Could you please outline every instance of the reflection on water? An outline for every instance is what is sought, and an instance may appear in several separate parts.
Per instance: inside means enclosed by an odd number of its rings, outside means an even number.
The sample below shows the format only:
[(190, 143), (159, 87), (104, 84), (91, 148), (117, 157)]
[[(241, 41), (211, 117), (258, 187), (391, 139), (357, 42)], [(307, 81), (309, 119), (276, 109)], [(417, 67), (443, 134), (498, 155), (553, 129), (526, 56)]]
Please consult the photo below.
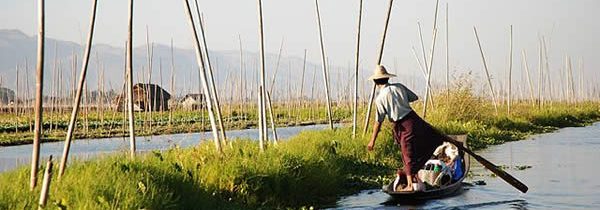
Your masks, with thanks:
[[(526, 140), (491, 147), (477, 153), (496, 164), (509, 167), (505, 170), (529, 186), (529, 192), (524, 194), (513, 188), (502, 180), (493, 176), (473, 159), (470, 171), (475, 175), (465, 180), (467, 182), (482, 180), (488, 184), (483, 186), (465, 185), (463, 192), (453, 197), (416, 203), (400, 203), (390, 200), (390, 196), (378, 190), (366, 190), (356, 195), (345, 197), (339, 200), (337, 208), (344, 209), (600, 209), (600, 166), (597, 162), (600, 158), (600, 122), (591, 126), (579, 128), (566, 128), (553, 133), (538, 135)], [(517, 166), (532, 166), (520, 171)]]
[[(69, 159), (86, 159), (104, 154), (109, 154), (118, 151), (128, 152), (129, 146), (129, 137), (118, 137), (116, 138), (107, 138), (78, 140), (74, 141), (70, 149)], [(153, 150), (164, 150), (176, 145), (183, 147), (188, 147), (196, 145), (202, 140), (213, 138), (210, 132), (204, 132), (202, 133), (195, 133), (140, 137), (136, 137), (136, 149), (141, 152)], [(19, 146), (0, 147), (0, 172), (6, 171), (22, 165), (29, 164), (31, 157), (32, 145), (17, 145)], [(57, 159), (61, 155), (64, 146), (63, 142), (51, 142), (41, 144), (40, 158), (45, 159), (51, 155)], [(276, 129), (279, 138), (286, 138), (295, 135), (304, 130), (313, 130), (327, 128), (329, 125), (312, 125), (308, 126), (286, 127)], [(228, 138), (235, 138), (240, 137), (245, 138), (258, 139), (258, 129), (246, 129), (242, 130), (227, 131)]]

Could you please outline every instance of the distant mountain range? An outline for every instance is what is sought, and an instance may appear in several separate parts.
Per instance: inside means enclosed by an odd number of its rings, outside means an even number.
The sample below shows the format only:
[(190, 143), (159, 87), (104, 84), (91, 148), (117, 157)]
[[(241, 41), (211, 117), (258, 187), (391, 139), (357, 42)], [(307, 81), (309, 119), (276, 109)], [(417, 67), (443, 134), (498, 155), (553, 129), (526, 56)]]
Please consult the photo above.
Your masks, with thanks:
[[(0, 86), (15, 88), (16, 66), (19, 66), (20, 87), (23, 88), (26, 80), (24, 75), (28, 75), (29, 89), (33, 91), (35, 80), (35, 71), (37, 40), (36, 36), (29, 36), (18, 30), (12, 30), (0, 29), (0, 75), (2, 79)], [(48, 94), (56, 78), (62, 78), (62, 87), (72, 87), (73, 57), (77, 60), (76, 73), (80, 72), (83, 48), (79, 43), (46, 38), (45, 67), (45, 94)], [(101, 44), (95, 44), (92, 48), (87, 78), (89, 90), (94, 90), (98, 87), (99, 69), (104, 70), (104, 89), (120, 90), (123, 84), (125, 59), (124, 48)], [(215, 78), (221, 92), (228, 93), (233, 93), (235, 89), (239, 89), (240, 67), (240, 51), (210, 51), (211, 60), (215, 74)], [(173, 48), (176, 96), (192, 92), (198, 92), (198, 78), (197, 64), (194, 51), (189, 49)], [(303, 58), (282, 56), (275, 84), (275, 93), (287, 94), (288, 89), (296, 90), (300, 86)], [(152, 79), (152, 83), (160, 84), (161, 70), (163, 87), (170, 91), (171, 57), (171, 47), (160, 44), (153, 44)], [(333, 96), (345, 94), (352, 89), (351, 83), (353, 74), (348, 68), (330, 67), (329, 74)], [(243, 51), (245, 65), (242, 73), (246, 81), (246, 88), (250, 91), (257, 89), (255, 84), (258, 76), (259, 53)], [(310, 96), (314, 78), (315, 94), (322, 94), (322, 78), (321, 65), (307, 62), (304, 83), (304, 90), (305, 96)], [(134, 81), (147, 83), (148, 79), (148, 71), (147, 48), (145, 45), (134, 48)], [(266, 54), (267, 87), (269, 87), (276, 66), (277, 54)], [(226, 79), (231, 82), (224, 85)]]

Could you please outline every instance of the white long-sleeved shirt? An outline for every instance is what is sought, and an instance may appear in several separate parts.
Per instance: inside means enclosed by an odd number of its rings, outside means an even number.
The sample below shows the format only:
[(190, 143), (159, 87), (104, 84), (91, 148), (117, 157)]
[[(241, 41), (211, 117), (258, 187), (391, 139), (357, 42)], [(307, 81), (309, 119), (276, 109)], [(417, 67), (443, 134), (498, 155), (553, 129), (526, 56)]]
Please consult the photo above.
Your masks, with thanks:
[(399, 83), (395, 83), (393, 84), (387, 84), (381, 88), (377, 96), (375, 101), (376, 105), (376, 121), (382, 123), (386, 116), (393, 122), (400, 120), (413, 110), (412, 109), (409, 103), (415, 101), (419, 98), (415, 93), (403, 85)]

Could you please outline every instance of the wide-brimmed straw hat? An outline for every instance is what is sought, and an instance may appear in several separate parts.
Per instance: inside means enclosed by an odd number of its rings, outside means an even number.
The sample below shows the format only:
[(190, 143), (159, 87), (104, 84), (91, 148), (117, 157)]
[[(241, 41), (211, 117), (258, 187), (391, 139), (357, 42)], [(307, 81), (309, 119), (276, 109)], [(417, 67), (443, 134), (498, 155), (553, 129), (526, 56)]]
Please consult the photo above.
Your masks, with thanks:
[(395, 77), (396, 75), (388, 73), (386, 69), (383, 65), (377, 65), (377, 66), (374, 71), (374, 74), (369, 77), (369, 80), (374, 80), (388, 78)]

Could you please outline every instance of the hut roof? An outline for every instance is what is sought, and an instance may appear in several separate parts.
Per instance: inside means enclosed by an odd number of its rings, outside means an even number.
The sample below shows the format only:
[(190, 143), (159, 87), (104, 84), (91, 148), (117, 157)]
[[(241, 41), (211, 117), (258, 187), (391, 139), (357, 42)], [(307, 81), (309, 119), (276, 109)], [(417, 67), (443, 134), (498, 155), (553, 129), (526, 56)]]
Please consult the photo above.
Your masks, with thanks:
[(170, 93), (169, 93), (158, 85), (154, 84), (150, 84), (138, 83), (139, 84), (135, 84), (133, 88), (136, 89), (141, 89), (143, 90), (152, 97), (164, 97), (165, 100), (167, 100), (171, 98), (171, 97)]

